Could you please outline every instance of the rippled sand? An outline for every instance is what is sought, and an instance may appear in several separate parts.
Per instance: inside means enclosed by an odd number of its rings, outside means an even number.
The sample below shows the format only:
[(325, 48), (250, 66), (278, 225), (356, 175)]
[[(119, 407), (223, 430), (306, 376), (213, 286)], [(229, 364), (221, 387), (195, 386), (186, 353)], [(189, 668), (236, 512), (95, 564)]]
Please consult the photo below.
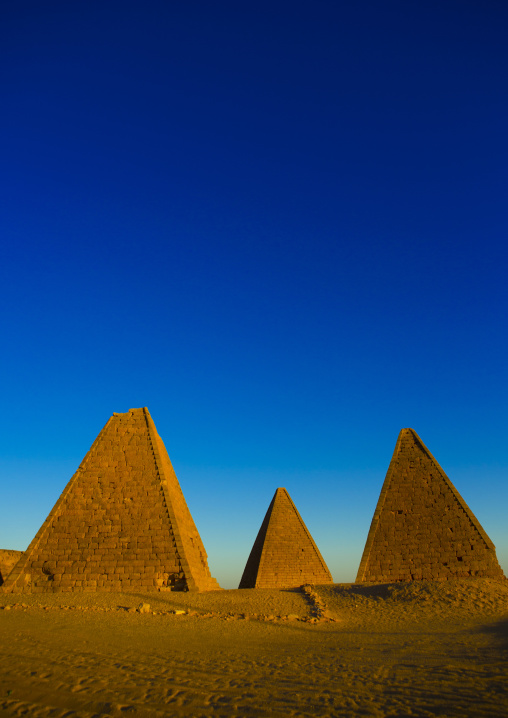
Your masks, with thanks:
[[(319, 586), (307, 591), (239, 590), (197, 594), (156, 593), (146, 594), (96, 594), (0, 595), (0, 709), (4, 715), (62, 716), (230, 716), (508, 716), (508, 581), (476, 580), (366, 586), (343, 585)], [(135, 609), (144, 602), (151, 607), (141, 614)]]

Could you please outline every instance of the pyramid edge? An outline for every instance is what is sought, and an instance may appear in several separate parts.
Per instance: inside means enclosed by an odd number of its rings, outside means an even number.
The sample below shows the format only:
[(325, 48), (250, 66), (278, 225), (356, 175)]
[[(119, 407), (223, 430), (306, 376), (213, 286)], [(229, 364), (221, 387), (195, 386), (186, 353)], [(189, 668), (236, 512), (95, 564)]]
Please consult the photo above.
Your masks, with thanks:
[[(17, 584), (24, 570), (29, 562), (31, 553), (35, 550), (50, 528), (53, 521), (58, 515), (64, 502), (77, 479), (87, 458), (101, 438), (109, 425), (119, 413), (113, 413), (94, 440), (78, 467), (62, 491), (60, 495), (34, 537), (20, 559), (9, 574), (4, 584), (0, 587), (0, 591), (7, 593), (13, 593), (15, 588), (19, 588)], [(21, 587), (21, 591), (25, 590), (25, 587)]]
[[(303, 529), (311, 543), (318, 557), (325, 572), (329, 578), (329, 583), (333, 583), (333, 578), (331, 573), (326, 563), (323, 558), (319, 549), (306, 525), (287, 490), (285, 488), (281, 489), (284, 491), (292, 506), (300, 522)], [(328, 582), (324, 582), (325, 584)]]
[[(211, 574), (208, 565), (208, 557), (200, 534), (195, 523), (180, 485), (178, 478), (173, 470), (186, 507), (202, 546), (208, 574), (204, 576), (204, 581), (193, 575), (186, 550), (185, 541), (168, 490), (168, 484), (157, 440), (157, 437), (166, 451), (164, 443), (157, 431), (153, 420), (147, 407), (143, 407), (143, 410), (152, 447), (156, 469), (161, 479), (161, 486), (168, 509), (169, 518), (173, 529), (173, 534), (181, 565), (184, 573), (188, 592), (198, 592), (210, 590), (222, 590), (218, 582)], [(168, 454), (169, 463), (172, 469), (171, 461)]]
[[(263, 519), (253, 544), (243, 571), (241, 579), (238, 587), (239, 589), (256, 588), (259, 574), (263, 557), (266, 534), (273, 508), (277, 492), (276, 490)], [(257, 567), (255, 573), (255, 579), (253, 583), (249, 581), (249, 585), (243, 585), (244, 579), (251, 560), (255, 560), (254, 551), (259, 540), (262, 540), (261, 550), (259, 553), (259, 559), (257, 563)], [(248, 577), (245, 579), (247, 581)]]
[(442, 477), (461, 507), (462, 507), (469, 519), (485, 542), (487, 547), (495, 552), (495, 546), (483, 528), (481, 524), (475, 515), (461, 495), (447, 475), (439, 463), (421, 439), (415, 430), (411, 429), (406, 429), (411, 433), (422, 449), (440, 472)]
[(393, 476), (393, 465), (399, 453), (401, 440), (406, 429), (401, 429), (399, 433), (385, 477), (371, 522), (364, 549), (355, 581), (356, 584), (363, 583), (370, 558), (370, 554), (379, 525), (379, 520)]

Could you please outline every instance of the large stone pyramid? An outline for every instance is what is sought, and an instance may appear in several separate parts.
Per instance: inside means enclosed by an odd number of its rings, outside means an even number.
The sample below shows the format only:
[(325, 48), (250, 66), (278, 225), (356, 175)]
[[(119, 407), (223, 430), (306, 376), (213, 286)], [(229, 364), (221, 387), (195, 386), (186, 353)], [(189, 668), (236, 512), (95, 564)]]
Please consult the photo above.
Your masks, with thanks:
[(250, 554), (240, 583), (239, 588), (280, 588), (298, 586), (307, 583), (323, 584), (332, 582), (332, 577), (320, 553), (289, 495), (285, 488), (278, 488), (268, 509)]
[(381, 492), (371, 525), (357, 577), (356, 582), (379, 582), (408, 581), (417, 579), (438, 580), (451, 578), (480, 577), (502, 578), (503, 574), (496, 557), (494, 546), (476, 518), (435, 459), (413, 429), (401, 429)]
[(147, 409), (143, 408), (112, 416), (102, 430), (25, 553), (9, 575), (2, 589), (6, 591), (45, 592), (55, 591), (136, 590), (208, 590), (220, 588), (218, 584), (210, 575), (204, 548), (165, 448)]

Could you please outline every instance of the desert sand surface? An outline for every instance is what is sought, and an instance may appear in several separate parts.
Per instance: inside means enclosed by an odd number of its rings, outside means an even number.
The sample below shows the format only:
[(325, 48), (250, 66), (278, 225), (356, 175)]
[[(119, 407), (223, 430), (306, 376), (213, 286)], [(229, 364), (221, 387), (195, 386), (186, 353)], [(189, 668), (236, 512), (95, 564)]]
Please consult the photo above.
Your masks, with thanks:
[(0, 711), (6, 715), (77, 717), (134, 715), (146, 716), (508, 716), (508, 582), (484, 579), (373, 585), (331, 585), (292, 590), (250, 589), (196, 593), (90, 593), (0, 594)]

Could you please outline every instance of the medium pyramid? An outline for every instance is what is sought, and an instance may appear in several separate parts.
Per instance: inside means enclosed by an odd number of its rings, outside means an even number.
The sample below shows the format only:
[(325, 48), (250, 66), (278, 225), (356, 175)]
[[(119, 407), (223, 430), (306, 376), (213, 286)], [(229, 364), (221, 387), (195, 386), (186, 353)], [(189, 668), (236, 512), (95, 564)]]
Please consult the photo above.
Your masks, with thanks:
[(278, 488), (268, 509), (250, 554), (240, 583), (239, 588), (280, 588), (297, 586), (307, 583), (323, 584), (332, 582), (332, 577), (320, 553), (289, 495), (285, 488)]
[(137, 590), (209, 590), (219, 588), (217, 581), (210, 576), (206, 553), (163, 443), (158, 435), (148, 410), (144, 408), (113, 415), (105, 425), (28, 548), (8, 577), (2, 589), (6, 591), (45, 592), (54, 591)]
[(413, 429), (401, 429), (380, 495), (371, 525), (357, 577), (356, 582), (379, 582), (408, 581), (417, 579), (436, 580), (452, 578), (477, 577), (503, 578), (503, 574), (496, 557), (494, 546), (476, 518), (435, 459)]

